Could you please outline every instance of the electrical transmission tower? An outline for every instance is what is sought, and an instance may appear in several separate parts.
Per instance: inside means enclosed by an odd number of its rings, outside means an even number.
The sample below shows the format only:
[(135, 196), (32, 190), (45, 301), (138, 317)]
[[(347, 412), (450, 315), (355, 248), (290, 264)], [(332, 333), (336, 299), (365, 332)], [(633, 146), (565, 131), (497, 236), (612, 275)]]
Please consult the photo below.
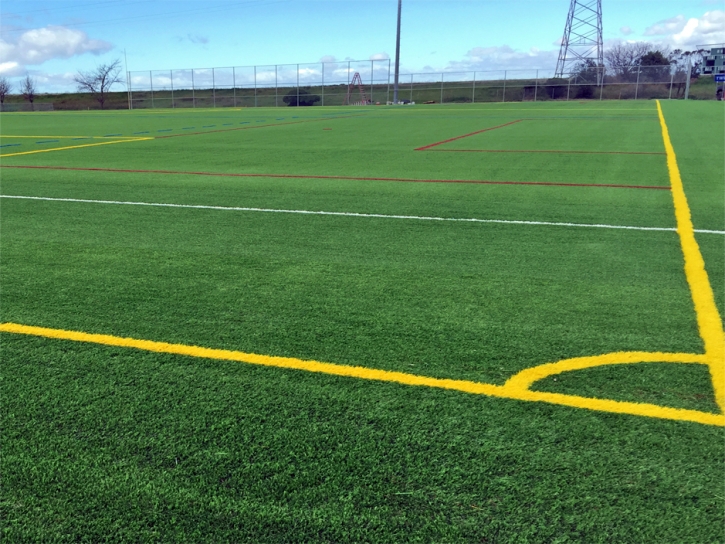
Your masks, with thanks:
[(603, 66), (602, 10), (601, 0), (572, 0), (567, 19), (556, 69), (555, 77), (563, 77), (570, 74), (575, 65), (587, 65), (600, 71)]
[(368, 105), (368, 100), (364, 91), (362, 80), (359, 72), (355, 72), (351, 82), (348, 86), (348, 89), (344, 104), (348, 105), (352, 104), (351, 100), (355, 87), (357, 86), (359, 90), (360, 96), (360, 102), (355, 105)]

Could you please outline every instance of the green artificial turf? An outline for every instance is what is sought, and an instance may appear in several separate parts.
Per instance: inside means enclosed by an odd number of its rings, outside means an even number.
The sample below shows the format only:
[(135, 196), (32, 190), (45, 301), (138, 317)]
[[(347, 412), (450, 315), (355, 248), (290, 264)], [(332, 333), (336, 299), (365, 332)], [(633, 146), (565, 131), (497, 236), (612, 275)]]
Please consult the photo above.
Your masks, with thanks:
[[(719, 542), (722, 531), (723, 432), (717, 427), (511, 400), (2, 333), (3, 495), (4, 541), (412, 542)], [(530, 224), (474, 223), (407, 218), (339, 216), (2, 199), (1, 233), (2, 321), (314, 360), (498, 384), (525, 368), (566, 358), (629, 350), (702, 352), (677, 233)], [(1, 114), (2, 146), (0, 155), (115, 139), (45, 141), (39, 136), (185, 136), (4, 157), (1, 170), (3, 195), (449, 218), (466, 218), (674, 228), (672, 196), (667, 189), (669, 179), (664, 155), (600, 152), (663, 153), (655, 103), (548, 103), (436, 107), (288, 109)], [(655, 363), (594, 368), (547, 378), (534, 386), (539, 390), (717, 412), (706, 367)], [(724, 231), (722, 103), (662, 102), (696, 228)], [(723, 312), (723, 234), (697, 233), (718, 306)], [(439, 180), (551, 182), (586, 186), (444, 183)], [(597, 151), (601, 153), (498, 153), (439, 151), (444, 149), (554, 151)], [(518, 120), (523, 121), (420, 151), (415, 148)], [(137, 170), (133, 172), (61, 170), (52, 167)], [(189, 172), (262, 175), (255, 177), (194, 175)], [(267, 177), (278, 174), (332, 177), (328, 179)], [(334, 176), (419, 180), (339, 179)]]

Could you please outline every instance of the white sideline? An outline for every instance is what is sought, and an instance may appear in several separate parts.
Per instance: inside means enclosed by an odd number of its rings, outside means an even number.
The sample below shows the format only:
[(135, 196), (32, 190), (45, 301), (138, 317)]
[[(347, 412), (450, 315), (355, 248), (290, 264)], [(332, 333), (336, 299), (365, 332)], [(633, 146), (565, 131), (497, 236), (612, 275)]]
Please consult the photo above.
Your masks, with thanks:
[[(0, 198), (48, 201), (121, 205), (143, 206), (234, 211), (300, 214), (371, 218), (400, 219), (431, 221), (440, 221), (509, 224), (596, 228), (648, 231), (655, 231), (676, 232), (675, 228), (629, 226), (598, 224), (586, 224), (559, 222), (489, 219), (469, 218), (454, 218), (400, 215), (372, 214), (349, 212), (271, 209), (248, 207), (233, 207), (142, 202), (81, 199), (26, 196), (16, 195), (0, 195)], [(725, 235), (725, 231), (699, 229), (695, 229), (696, 233), (716, 234)]]

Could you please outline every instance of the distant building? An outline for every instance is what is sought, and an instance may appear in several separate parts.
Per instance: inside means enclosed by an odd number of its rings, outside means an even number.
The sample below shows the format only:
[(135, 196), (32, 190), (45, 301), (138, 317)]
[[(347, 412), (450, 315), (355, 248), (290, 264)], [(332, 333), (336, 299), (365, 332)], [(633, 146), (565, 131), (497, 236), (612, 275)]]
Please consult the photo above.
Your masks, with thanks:
[(703, 64), (700, 72), (704, 75), (712, 75), (725, 73), (725, 44), (718, 44), (718, 47), (712, 47), (709, 54), (704, 55)]

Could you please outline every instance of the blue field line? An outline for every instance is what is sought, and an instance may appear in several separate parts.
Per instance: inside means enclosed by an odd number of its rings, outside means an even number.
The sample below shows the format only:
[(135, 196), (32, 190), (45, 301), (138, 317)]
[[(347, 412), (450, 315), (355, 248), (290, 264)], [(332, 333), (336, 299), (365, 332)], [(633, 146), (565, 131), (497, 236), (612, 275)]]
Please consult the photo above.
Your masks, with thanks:
[(283, 120), (286, 118), (278, 118), (275, 120)]
[(19, 146), (23, 144), (6, 144), (0, 145), (0, 148), (5, 147)]
[(246, 122), (241, 122), (238, 124), (249, 124), (250, 122), (248, 121)]
[(221, 125), (223, 126), (231, 126), (234, 124), (232, 123), (227, 123), (225, 124)]
[(116, 134), (107, 134), (103, 136), (106, 137), (111, 137), (118, 136), (122, 136), (122, 134), (120, 133)]
[(38, 141), (34, 143), (39, 144), (52, 143), (60, 141), (57, 139), (53, 139), (55, 140), (50, 140)]
[(80, 140), (93, 139), (90, 137), (80, 137), (76, 138), (72, 138), (72, 140)]
[(215, 125), (209, 125), (205, 126), (202, 126), (202, 128), (211, 128), (217, 126)]
[(260, 123), (266, 122), (266, 120), (258, 120), (255, 122)]
[(148, 131), (143, 131), (139, 132), (135, 132), (132, 134), (147, 134), (150, 132)]
[(183, 127), (182, 130), (196, 129), (195, 128), (195, 127)]
[(172, 131), (172, 129), (161, 129), (157, 130), (157, 132), (163, 132)]

